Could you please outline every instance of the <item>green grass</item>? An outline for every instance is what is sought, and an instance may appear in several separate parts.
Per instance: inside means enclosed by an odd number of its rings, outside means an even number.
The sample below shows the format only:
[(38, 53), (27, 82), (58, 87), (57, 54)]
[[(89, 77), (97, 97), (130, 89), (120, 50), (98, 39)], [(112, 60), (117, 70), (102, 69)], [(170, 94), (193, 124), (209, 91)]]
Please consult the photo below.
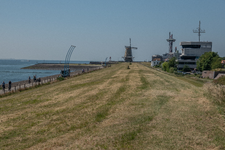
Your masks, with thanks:
[(65, 80), (64, 77), (58, 77), (57, 79), (58, 81), (62, 81)]
[(97, 107), (97, 112), (95, 116), (95, 120), (98, 122), (100, 122), (104, 120), (109, 114), (110, 113), (108, 113), (111, 108), (115, 105), (122, 102), (124, 100), (121, 97), (122, 94), (126, 91), (126, 87), (124, 86), (123, 86), (119, 88), (114, 95), (110, 98), (106, 104), (101, 106), (98, 109)]
[(140, 79), (142, 84), (140, 87), (141, 90), (146, 89), (148, 88), (150, 84), (147, 79), (147, 78), (143, 76), (145, 75), (143, 75), (145, 71), (141, 70), (139, 70)]
[(91, 73), (69, 78), (61, 82), (56, 82), (46, 86), (42, 86), (0, 98), (0, 147), (3, 149), (41, 149), (45, 148), (58, 149), (207, 149), (224, 148), (224, 135), (221, 129), (224, 130), (223, 123), (223, 118), (218, 118), (219, 115), (223, 114), (223, 107), (216, 107), (205, 99), (203, 95), (203, 90), (201, 86), (193, 86), (194, 83), (190, 83), (189, 79), (180, 80), (175, 77), (132, 62), (129, 70), (125, 68), (129, 63), (118, 63), (120, 64)]

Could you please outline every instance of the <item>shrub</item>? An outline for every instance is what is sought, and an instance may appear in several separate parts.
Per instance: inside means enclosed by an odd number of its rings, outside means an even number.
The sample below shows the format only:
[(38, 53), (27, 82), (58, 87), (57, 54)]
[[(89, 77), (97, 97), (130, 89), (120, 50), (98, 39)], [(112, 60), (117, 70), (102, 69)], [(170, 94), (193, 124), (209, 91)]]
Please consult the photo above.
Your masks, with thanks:
[(177, 63), (176, 61), (176, 57), (172, 57), (168, 62), (169, 67), (176, 67)]
[(160, 65), (155, 65), (154, 68), (160, 68)]
[(62, 77), (58, 77), (57, 80), (60, 81), (64, 80), (64, 78)]
[(189, 67), (186, 65), (185, 64), (182, 70), (182, 71), (187, 72), (191, 71)]
[(170, 73), (174, 73), (174, 68), (172, 66), (169, 70)]
[(202, 55), (201, 55), (197, 62), (197, 69), (201, 71), (205, 70), (209, 70), (213, 69), (220, 68), (222, 67), (221, 62), (222, 58), (219, 57), (218, 53), (214, 52), (206, 52)]
[(225, 88), (219, 85), (212, 85), (212, 83), (208, 83), (204, 85), (204, 89), (205, 87), (206, 89), (207, 90), (205, 94), (206, 94), (206, 96), (212, 100), (213, 100), (214, 103), (218, 104), (218, 108), (219, 106), (221, 110), (221, 114), (222, 112), (224, 116), (225, 112)]
[(168, 62), (164, 62), (162, 65), (162, 70), (169, 72), (169, 66)]
[(215, 84), (225, 85), (225, 76), (223, 76), (213, 81)]

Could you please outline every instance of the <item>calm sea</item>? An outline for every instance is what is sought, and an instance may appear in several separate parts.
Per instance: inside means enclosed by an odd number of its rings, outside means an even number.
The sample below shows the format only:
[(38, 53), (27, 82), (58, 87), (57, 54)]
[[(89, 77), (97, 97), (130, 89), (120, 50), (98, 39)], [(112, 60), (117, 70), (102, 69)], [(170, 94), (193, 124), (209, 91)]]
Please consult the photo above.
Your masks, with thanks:
[[(16, 60), (12, 59), (14, 60), (0, 60), (0, 86), (2, 82), (5, 81), (5, 83), (8, 83), (9, 81), (16, 82), (24, 80), (28, 80), (29, 75), (32, 79), (35, 74), (37, 77), (37, 78), (41, 77), (52, 76), (50, 75), (60, 74), (60, 70), (43, 70), (25, 69), (20, 69), (24, 67), (25, 67), (39, 63), (64, 63), (64, 61), (48, 60)], [(70, 61), (70, 63), (78, 63), (82, 64), (89, 63), (89, 61)]]

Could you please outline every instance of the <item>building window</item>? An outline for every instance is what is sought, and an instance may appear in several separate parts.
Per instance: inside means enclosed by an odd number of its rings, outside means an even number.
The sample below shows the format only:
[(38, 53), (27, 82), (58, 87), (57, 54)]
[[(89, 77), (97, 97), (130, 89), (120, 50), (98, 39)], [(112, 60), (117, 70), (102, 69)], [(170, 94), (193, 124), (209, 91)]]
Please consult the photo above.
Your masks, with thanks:
[(186, 64), (189, 65), (187, 64), (193, 65), (197, 64), (195, 63), (197, 62), (179, 62), (179, 64)]
[(200, 48), (202, 46), (200, 45), (182, 45), (182, 48)]

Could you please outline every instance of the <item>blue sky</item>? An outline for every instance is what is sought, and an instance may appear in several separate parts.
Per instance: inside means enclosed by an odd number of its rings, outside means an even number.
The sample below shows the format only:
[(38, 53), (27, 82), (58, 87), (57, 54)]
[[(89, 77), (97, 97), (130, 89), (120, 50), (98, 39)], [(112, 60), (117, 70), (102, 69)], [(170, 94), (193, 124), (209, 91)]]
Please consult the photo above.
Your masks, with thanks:
[(124, 45), (129, 45), (129, 38), (133, 39), (131, 44), (139, 49), (132, 51), (136, 61), (151, 60), (151, 56), (155, 54), (162, 54), (168, 51), (168, 43), (166, 40), (171, 32), (176, 40), (173, 47), (177, 46), (178, 50), (182, 48), (178, 45), (182, 41), (198, 41), (198, 35), (191, 30), (198, 28), (199, 21), (201, 21), (201, 27), (207, 32), (202, 34), (201, 41), (213, 41), (213, 51), (218, 52), (220, 56), (225, 56), (225, 0), (0, 0), (0, 59), (10, 58), (21, 59), (61, 60), (64, 60), (70, 45), (77, 45), (71, 57), (71, 60), (102, 61), (107, 57), (111, 56), (113, 60), (120, 60), (125, 51)]

